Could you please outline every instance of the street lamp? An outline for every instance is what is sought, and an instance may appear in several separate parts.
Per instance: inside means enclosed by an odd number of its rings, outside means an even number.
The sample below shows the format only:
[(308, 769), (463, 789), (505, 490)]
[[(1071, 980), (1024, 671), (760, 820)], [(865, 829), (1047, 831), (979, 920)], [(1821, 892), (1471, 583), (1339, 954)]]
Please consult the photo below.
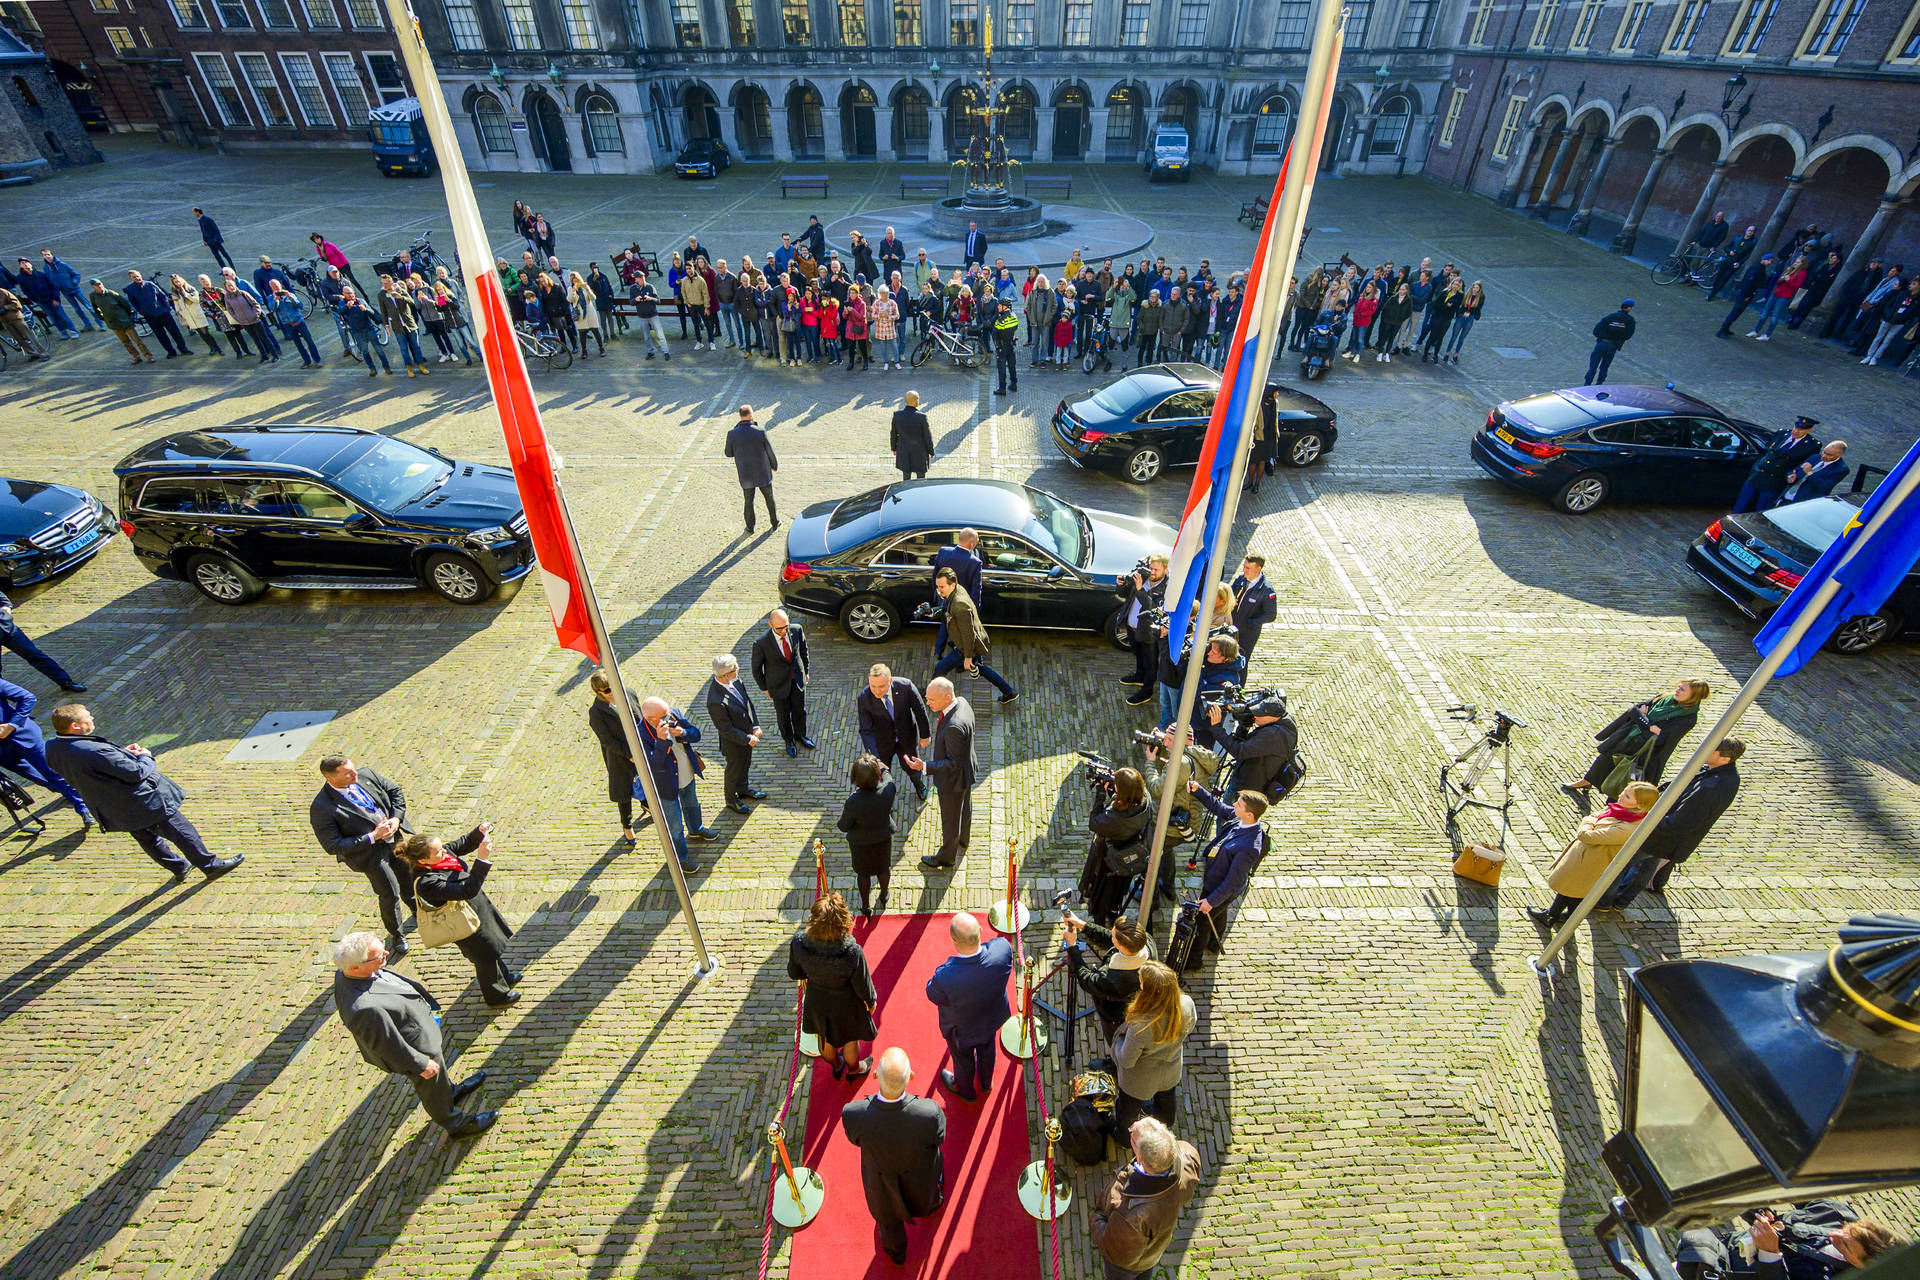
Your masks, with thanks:
[(1661, 962), (1630, 971), (1622, 1131), (1605, 1143), (1603, 1156), (1621, 1192), (1595, 1232), (1617, 1272), (1641, 1280), (1676, 1275), (1653, 1227), (1677, 1228), (1715, 1221), (1788, 1192), (1797, 1200), (1920, 1184), (1920, 919), (1878, 912), (1851, 918), (1831, 953)]
[(507, 74), (494, 62), (490, 62), (488, 77), (498, 89), (504, 90), (507, 83)]
[(1747, 85), (1747, 78), (1741, 73), (1737, 73), (1724, 83), (1723, 96), (1718, 113), (1730, 130), (1737, 128), (1752, 108), (1752, 95), (1736, 112), (1733, 107), (1734, 100)]

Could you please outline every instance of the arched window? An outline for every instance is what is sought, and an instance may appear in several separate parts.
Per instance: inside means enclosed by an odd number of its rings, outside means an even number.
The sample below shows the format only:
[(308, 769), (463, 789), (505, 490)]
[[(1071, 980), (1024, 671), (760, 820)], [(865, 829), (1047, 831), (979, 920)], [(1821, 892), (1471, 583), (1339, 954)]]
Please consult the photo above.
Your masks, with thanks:
[(473, 119), (482, 150), (489, 153), (511, 153), (515, 150), (511, 128), (502, 104), (491, 93), (480, 93), (473, 103)]
[(1385, 102), (1378, 111), (1369, 151), (1370, 155), (1398, 155), (1405, 140), (1411, 112), (1411, 104), (1405, 96), (1396, 94)]
[(1108, 96), (1107, 140), (1110, 153), (1115, 146), (1136, 146), (1141, 114), (1138, 94), (1132, 87), (1116, 87)]
[(604, 94), (596, 92), (588, 95), (583, 106), (588, 141), (593, 154), (620, 154), (625, 150), (616, 108), (611, 99)]
[(1279, 155), (1285, 148), (1290, 130), (1290, 105), (1284, 97), (1275, 95), (1262, 102), (1255, 118), (1252, 150), (1255, 156)]
[(1001, 118), (1001, 128), (1009, 154), (1021, 157), (1031, 157), (1033, 153), (1035, 126), (1035, 103), (1032, 93), (1023, 86), (1016, 85), (1004, 91), (1000, 97), (999, 106), (1004, 113)]

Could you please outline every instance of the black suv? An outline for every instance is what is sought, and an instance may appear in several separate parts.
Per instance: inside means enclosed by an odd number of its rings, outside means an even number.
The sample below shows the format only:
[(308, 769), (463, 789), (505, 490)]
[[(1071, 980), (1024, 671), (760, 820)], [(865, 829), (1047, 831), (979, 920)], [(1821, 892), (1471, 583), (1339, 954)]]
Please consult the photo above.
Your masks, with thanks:
[(253, 600), (269, 586), (298, 589), (405, 589), (421, 584), (451, 602), (474, 605), (530, 571), (536, 561), (511, 471), (452, 459), (379, 434), (346, 427), (240, 426), (176, 433), (142, 447), (117, 464), (121, 526), (140, 561), (158, 576), (183, 579), (214, 601), (235, 606)]

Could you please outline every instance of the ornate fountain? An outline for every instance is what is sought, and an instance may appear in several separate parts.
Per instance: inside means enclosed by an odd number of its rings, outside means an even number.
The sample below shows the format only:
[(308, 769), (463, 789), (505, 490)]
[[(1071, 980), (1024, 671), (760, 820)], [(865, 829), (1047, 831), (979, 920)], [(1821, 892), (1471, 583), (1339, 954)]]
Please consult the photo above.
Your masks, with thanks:
[(966, 160), (953, 163), (965, 166), (965, 194), (936, 202), (930, 211), (929, 224), (945, 237), (964, 240), (970, 222), (978, 225), (991, 244), (1045, 236), (1048, 228), (1040, 202), (1010, 193), (1008, 185), (1009, 165), (1001, 120), (1007, 111), (1000, 104), (992, 69), (992, 20), (990, 10), (985, 15), (984, 43), (985, 59), (984, 91), (977, 99), (981, 106), (970, 117), (977, 122), (971, 134)]

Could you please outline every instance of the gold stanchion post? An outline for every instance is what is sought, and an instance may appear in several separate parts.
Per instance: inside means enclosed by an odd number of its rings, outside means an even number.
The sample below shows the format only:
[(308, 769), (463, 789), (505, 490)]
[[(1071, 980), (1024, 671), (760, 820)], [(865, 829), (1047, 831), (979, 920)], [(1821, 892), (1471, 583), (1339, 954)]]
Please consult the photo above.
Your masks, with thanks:
[(809, 1168), (793, 1166), (784, 1141), (784, 1131), (779, 1122), (768, 1124), (767, 1137), (784, 1176), (773, 1190), (773, 1217), (784, 1227), (795, 1229), (807, 1225), (818, 1213), (824, 1202), (825, 1185), (817, 1172)]
[(1010, 836), (1007, 842), (1007, 891), (1004, 899), (996, 900), (989, 908), (987, 913), (989, 922), (998, 933), (1009, 935), (1023, 930), (1029, 922), (1030, 914), (1026, 905), (1017, 899), (1017, 857), (1018, 839)]
[(1045, 1128), (1047, 1147), (1046, 1158), (1034, 1161), (1024, 1168), (1018, 1182), (1017, 1192), (1023, 1208), (1034, 1218), (1043, 1221), (1060, 1217), (1073, 1203), (1073, 1188), (1062, 1184), (1052, 1175), (1055, 1149), (1062, 1134), (1062, 1128), (1058, 1118), (1049, 1118)]
[(1003, 1024), (999, 1038), (1003, 1048), (1012, 1058), (1027, 1059), (1046, 1049), (1048, 1043), (1045, 1027), (1034, 1024), (1031, 1017), (1036, 959), (1030, 955), (1025, 958), (1020, 1006)]
[(825, 897), (828, 891), (827, 880), (824, 858), (824, 842), (817, 837), (813, 844), (813, 849), (816, 866), (816, 900)]

